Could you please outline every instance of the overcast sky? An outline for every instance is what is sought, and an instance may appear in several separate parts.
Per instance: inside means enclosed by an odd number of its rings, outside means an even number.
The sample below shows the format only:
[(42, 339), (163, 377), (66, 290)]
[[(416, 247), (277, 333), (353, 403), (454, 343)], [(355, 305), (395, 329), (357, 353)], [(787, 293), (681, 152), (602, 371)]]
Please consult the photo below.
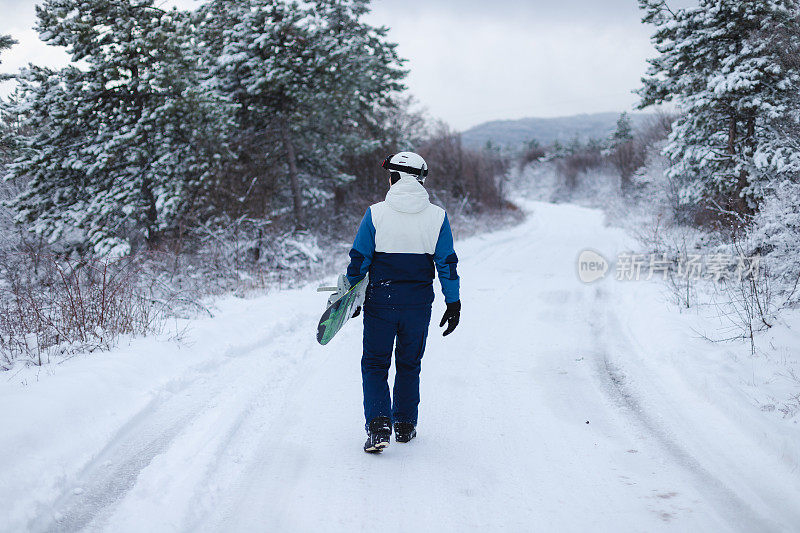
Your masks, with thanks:
[[(397, 43), (410, 71), (407, 83), (412, 93), (433, 116), (444, 119), (457, 129), (464, 129), (488, 120), (537, 116), (560, 116), (586, 112), (620, 111), (632, 108), (637, 98), (630, 92), (637, 87), (646, 67), (645, 59), (655, 54), (648, 40), (652, 29), (641, 25), (637, 0), (373, 0), (373, 11), (367, 19), (373, 24), (389, 26), (389, 37)], [(67, 59), (62, 51), (43, 45), (31, 28), (35, 19), (34, 0), (0, 0), (0, 33), (13, 35), (21, 43), (0, 57), (2, 71), (13, 71), (29, 62), (52, 66), (62, 65)], [(195, 0), (167, 0), (164, 4), (191, 7), (198, 5)], [(682, 6), (692, 0), (672, 0), (669, 5)]]

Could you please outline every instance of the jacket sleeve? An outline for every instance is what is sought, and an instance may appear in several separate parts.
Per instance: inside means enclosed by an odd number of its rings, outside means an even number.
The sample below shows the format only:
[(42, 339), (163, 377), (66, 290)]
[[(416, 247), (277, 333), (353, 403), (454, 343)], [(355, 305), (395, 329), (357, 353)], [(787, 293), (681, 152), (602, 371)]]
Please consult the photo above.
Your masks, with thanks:
[(375, 228), (371, 216), (371, 210), (368, 208), (362, 220), (357, 232), (352, 249), (349, 254), (350, 258), (350, 262), (347, 271), (347, 276), (348, 280), (352, 286), (362, 280), (368, 271), (375, 251)]
[(460, 288), (460, 279), (457, 272), (457, 268), (458, 258), (454, 250), (454, 245), (452, 233), (448, 217), (445, 213), (445, 217), (441, 227), (434, 255), (434, 260), (445, 299), (445, 303), (451, 303), (460, 300), (459, 290)]

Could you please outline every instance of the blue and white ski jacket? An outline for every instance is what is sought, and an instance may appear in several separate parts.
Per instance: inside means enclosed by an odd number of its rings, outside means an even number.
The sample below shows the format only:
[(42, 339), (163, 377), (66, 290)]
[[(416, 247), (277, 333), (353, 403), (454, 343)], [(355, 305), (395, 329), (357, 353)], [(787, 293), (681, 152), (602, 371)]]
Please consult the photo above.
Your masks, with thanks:
[(450, 224), (445, 210), (430, 203), (428, 193), (414, 177), (404, 177), (391, 186), (385, 201), (372, 205), (366, 212), (359, 227), (350, 255), (351, 260), (347, 272), (348, 281), (353, 285), (362, 279), (368, 271), (370, 275), (365, 304), (375, 307), (406, 307), (431, 305), (434, 299), (433, 282), (434, 275), (437, 270), (446, 303), (459, 301), (459, 277), (457, 273), (457, 256), (455, 252)]

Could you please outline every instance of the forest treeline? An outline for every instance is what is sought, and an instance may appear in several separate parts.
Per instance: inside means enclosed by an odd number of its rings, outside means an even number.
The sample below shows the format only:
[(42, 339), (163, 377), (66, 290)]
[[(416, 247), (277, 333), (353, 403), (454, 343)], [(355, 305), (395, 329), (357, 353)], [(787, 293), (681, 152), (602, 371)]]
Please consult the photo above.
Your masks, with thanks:
[[(41, 364), (55, 354), (66, 355), (110, 346), (119, 335), (158, 332), (167, 316), (191, 316), (204, 309), (203, 296), (287, 286), (310, 274), (325, 275), (346, 258), (346, 248), (366, 207), (385, 196), (389, 178), (380, 166), (386, 156), (406, 149), (420, 152), (431, 168), (426, 184), (434, 202), (452, 209), (457, 233), (465, 220), (505, 211), (501, 182), (508, 163), (496, 152), (465, 149), (456, 131), (418, 111), (403, 82), (408, 72), (386, 29), (365, 23), (369, 0), (208, 0), (193, 10), (163, 9), (155, 0), (46, 0), (36, 6), (36, 30), (44, 43), (66, 50), (71, 60), (62, 69), (31, 65), (2, 79), (15, 81), (13, 93), (0, 101), (0, 201), (0, 369), (19, 362)], [(14, 53), (15, 39), (0, 35), (0, 56)]]
[[(430, 159), (432, 188), (448, 200), (466, 198), (473, 209), (497, 208), (503, 204), (494, 182), (503, 169), (500, 160), (462, 148), (454, 135), (411, 110), (403, 82), (407, 71), (384, 29), (363, 22), (370, 5), (367, 0), (210, 0), (192, 11), (162, 9), (152, 0), (47, 0), (37, 7), (36, 29), (45, 43), (67, 49), (71, 64), (58, 70), (32, 65), (16, 74), (17, 89), (3, 105), (3, 161), (13, 192), (7, 199), (16, 221), (61, 250), (101, 256), (123, 256), (133, 252), (191, 244), (197, 233), (247, 217), (276, 227), (319, 230), (329, 216), (324, 207), (361, 211), (366, 203), (386, 191), (380, 163), (387, 154), (406, 149), (417, 150)], [(0, 45), (8, 49), (14, 42), (6, 36)]]

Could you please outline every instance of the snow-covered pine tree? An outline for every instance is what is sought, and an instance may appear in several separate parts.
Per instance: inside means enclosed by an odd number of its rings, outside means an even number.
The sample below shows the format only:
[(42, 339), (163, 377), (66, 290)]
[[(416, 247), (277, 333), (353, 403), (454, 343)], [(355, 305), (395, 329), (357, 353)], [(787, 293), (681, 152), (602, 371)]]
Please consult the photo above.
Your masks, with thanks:
[(303, 3), (290, 0), (218, 0), (214, 10), (235, 24), (223, 31), (224, 44), (222, 54), (212, 72), (221, 93), (236, 103), (242, 135), (261, 138), (262, 149), (276, 151), (280, 154), (289, 188), (296, 225), (305, 226), (304, 197), (327, 194), (349, 176), (339, 163), (344, 154), (369, 149), (374, 142), (361, 126), (368, 122), (381, 106), (391, 104), (391, 96), (402, 88), (400, 81), (405, 75), (393, 44), (387, 42), (385, 29), (370, 26), (361, 19), (367, 11), (368, 0), (317, 0)]
[[(0, 103), (0, 175), (5, 175), (6, 171), (6, 166), (13, 157), (18, 144), (18, 137), (13, 120), (4, 110), (6, 102)], [(0, 55), (18, 42), (8, 35), (0, 35)], [(6, 201), (11, 194), (11, 188), (5, 184), (0, 183), (0, 201)], [(0, 211), (3, 215), (0, 222), (5, 227), (6, 209), (0, 206)], [(8, 80), (10, 76), (6, 74), (0, 74), (0, 81)], [(3, 59), (0, 56), (0, 65)]]
[[(15, 144), (11, 137), (10, 130), (7, 123), (8, 118), (0, 106), (0, 150), (2, 153), (2, 163), (5, 163), (12, 146)], [(9, 49), (18, 42), (9, 35), (0, 35), (0, 56), (4, 51)], [(0, 74), (0, 81), (4, 81), (11, 77), (7, 74)], [(0, 57), (0, 65), (2, 61)]]
[(769, 123), (779, 116), (790, 111), (787, 107), (787, 95), (797, 93), (800, 82), (800, 70), (795, 66), (781, 66), (778, 53), (764, 33), (763, 28), (794, 24), (798, 11), (798, 0), (700, 0), (697, 7), (672, 11), (663, 0), (638, 0), (645, 13), (643, 21), (656, 26), (653, 42), (660, 55), (650, 61), (650, 67), (640, 90), (640, 108), (675, 100), (681, 111), (665, 151), (671, 161), (670, 176), (681, 183), (681, 196), (685, 203), (705, 201), (741, 214), (750, 214), (757, 208), (769, 176), (757, 170), (754, 157), (765, 149), (770, 138)]
[(621, 190), (625, 193), (629, 192), (632, 184), (631, 181), (633, 175), (644, 163), (644, 152), (640, 144), (635, 141), (633, 128), (631, 122), (630, 117), (627, 112), (623, 112), (618, 119), (616, 129), (612, 135), (610, 141), (610, 147), (607, 153), (609, 159), (620, 175), (620, 180)]
[[(789, 303), (796, 304), (800, 301), (800, 230), (800, 91), (785, 93), (782, 106), (786, 111), (769, 122), (766, 127), (768, 139), (757, 148), (754, 158), (757, 169), (768, 183), (765, 188), (763, 201), (748, 234), (749, 253), (762, 255), (765, 264), (775, 282), (774, 293), (791, 298)], [(776, 21), (772, 25), (763, 28), (762, 33), (769, 41), (779, 59), (779, 66), (784, 70), (800, 69), (800, 11), (791, 19)]]
[(186, 214), (199, 208), (205, 192), (213, 186), (220, 149), (213, 141), (215, 117), (221, 113), (198, 81), (187, 14), (174, 9), (165, 11), (155, 6), (153, 0), (47, 0), (37, 7), (39, 37), (50, 45), (66, 47), (73, 63), (60, 70), (31, 67), (20, 72), (20, 101), (10, 108), (32, 134), (26, 140), (19, 156), (10, 167), (11, 178), (22, 177), (30, 186), (12, 202), (18, 220), (52, 241), (66, 237), (75, 246), (97, 254), (127, 254), (132, 248), (155, 245), (164, 234), (177, 230)]
[[(771, 178), (773, 182), (781, 182), (787, 180), (798, 182), (800, 178), (800, 91), (796, 83), (794, 90), (784, 91), (779, 94), (779, 112), (771, 115), (764, 128), (767, 141), (759, 145), (756, 149), (754, 158), (757, 170)], [(777, 67), (784, 72), (800, 72), (800, 5), (791, 16), (770, 21), (760, 32), (765, 44), (777, 59)]]
[[(6, 50), (12, 47), (13, 45), (19, 43), (9, 35), (0, 35), (0, 54)], [(7, 76), (6, 74), (1, 76)]]
[(630, 117), (627, 112), (622, 112), (619, 117), (616, 125), (616, 129), (612, 135), (612, 147), (622, 143), (628, 142), (633, 140), (633, 129), (631, 123)]

